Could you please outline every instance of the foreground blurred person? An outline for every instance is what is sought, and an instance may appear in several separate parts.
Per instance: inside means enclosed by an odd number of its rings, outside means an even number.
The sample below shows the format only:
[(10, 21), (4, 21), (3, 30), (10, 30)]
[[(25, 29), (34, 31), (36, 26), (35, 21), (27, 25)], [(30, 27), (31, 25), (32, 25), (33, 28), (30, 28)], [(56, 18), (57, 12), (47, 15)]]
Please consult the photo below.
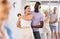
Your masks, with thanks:
[(9, 1), (7, 0), (0, 0), (0, 39), (9, 39), (7, 32), (3, 26), (4, 19), (5, 20), (8, 18), (10, 7)]
[(20, 30), (20, 38), (18, 39), (34, 39), (34, 38), (31, 26), (32, 19), (33, 17), (30, 13), (30, 6), (29, 5), (25, 6), (24, 10), (24, 12), (25, 10), (24, 15), (22, 15), (19, 22), (20, 22), (20, 28), (19, 26)]
[(51, 33), (52, 36), (51, 37), (53, 38), (55, 34), (56, 38), (57, 39), (58, 39), (58, 32), (57, 27), (58, 17), (57, 8), (55, 6), (53, 9), (53, 13), (50, 14), (50, 25), (51, 31), (52, 35)]

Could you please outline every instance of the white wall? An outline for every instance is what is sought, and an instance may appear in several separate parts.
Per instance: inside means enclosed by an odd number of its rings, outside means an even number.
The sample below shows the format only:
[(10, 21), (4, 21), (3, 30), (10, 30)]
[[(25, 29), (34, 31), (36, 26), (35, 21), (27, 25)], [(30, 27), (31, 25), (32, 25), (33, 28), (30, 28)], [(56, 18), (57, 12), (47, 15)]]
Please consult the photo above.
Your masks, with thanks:
[[(24, 8), (26, 1), (24, 0), (10, 0), (11, 6), (11, 8), (8, 21), (9, 28), (13, 31), (12, 32), (13, 39), (19, 39), (19, 31), (21, 31), (17, 28), (16, 24), (17, 20), (17, 14), (19, 13), (24, 14), (23, 11), (24, 13)], [(13, 4), (13, 3), (16, 2), (15, 7), (14, 9)]]
[(29, 1), (60, 1), (58, 0), (26, 0)]
[(9, 27), (10, 27), (12, 31), (12, 35), (13, 39), (18, 39), (17, 29), (16, 26), (17, 16), (18, 10), (13, 7), (13, 3), (17, 0), (11, 0), (11, 6), (12, 6), (10, 11), (9, 18)]
[(59, 21), (59, 25), (58, 30), (60, 34), (60, 19)]

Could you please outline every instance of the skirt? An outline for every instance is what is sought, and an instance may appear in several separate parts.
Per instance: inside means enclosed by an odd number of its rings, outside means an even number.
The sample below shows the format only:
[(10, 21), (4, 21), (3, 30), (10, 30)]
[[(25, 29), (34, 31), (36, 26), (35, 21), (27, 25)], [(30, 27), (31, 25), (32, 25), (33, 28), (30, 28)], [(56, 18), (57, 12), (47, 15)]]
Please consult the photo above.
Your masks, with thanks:
[(41, 32), (42, 30), (42, 33), (40, 33), (41, 39), (51, 39), (51, 33), (50, 26), (48, 24), (44, 24), (46, 25), (42, 28), (43, 29), (39, 31)]
[(32, 28), (24, 28), (26, 29), (21, 28), (20, 31), (20, 35), (19, 39), (35, 39), (33, 33)]

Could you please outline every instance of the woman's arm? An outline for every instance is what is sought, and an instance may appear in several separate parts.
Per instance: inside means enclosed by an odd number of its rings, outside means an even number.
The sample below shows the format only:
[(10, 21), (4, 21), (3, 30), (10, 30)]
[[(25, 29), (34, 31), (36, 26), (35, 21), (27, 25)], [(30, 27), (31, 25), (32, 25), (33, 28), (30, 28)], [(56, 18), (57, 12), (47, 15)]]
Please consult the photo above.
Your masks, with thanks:
[(17, 27), (20, 28), (20, 17), (17, 22)]
[(50, 18), (50, 16), (49, 16), (45, 17), (44, 23), (45, 22), (47, 22)]
[(1, 38), (4, 39), (4, 33), (1, 29), (0, 33), (1, 31)]
[(1, 25), (0, 28), (1, 39), (4, 39), (4, 34), (3, 27)]

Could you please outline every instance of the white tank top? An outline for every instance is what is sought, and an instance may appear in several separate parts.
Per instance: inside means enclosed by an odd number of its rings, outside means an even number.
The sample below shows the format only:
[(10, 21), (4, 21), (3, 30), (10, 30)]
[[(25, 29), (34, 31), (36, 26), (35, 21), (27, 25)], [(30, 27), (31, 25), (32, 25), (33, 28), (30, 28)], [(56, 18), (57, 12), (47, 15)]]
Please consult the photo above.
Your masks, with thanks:
[(23, 26), (31, 26), (31, 20), (25, 20), (21, 18), (20, 20), (21, 24), (21, 28)]
[[(44, 27), (47, 28), (49, 27), (49, 23), (50, 19), (47, 19), (48, 20), (44, 21)], [(44, 18), (46, 19), (46, 17)]]

